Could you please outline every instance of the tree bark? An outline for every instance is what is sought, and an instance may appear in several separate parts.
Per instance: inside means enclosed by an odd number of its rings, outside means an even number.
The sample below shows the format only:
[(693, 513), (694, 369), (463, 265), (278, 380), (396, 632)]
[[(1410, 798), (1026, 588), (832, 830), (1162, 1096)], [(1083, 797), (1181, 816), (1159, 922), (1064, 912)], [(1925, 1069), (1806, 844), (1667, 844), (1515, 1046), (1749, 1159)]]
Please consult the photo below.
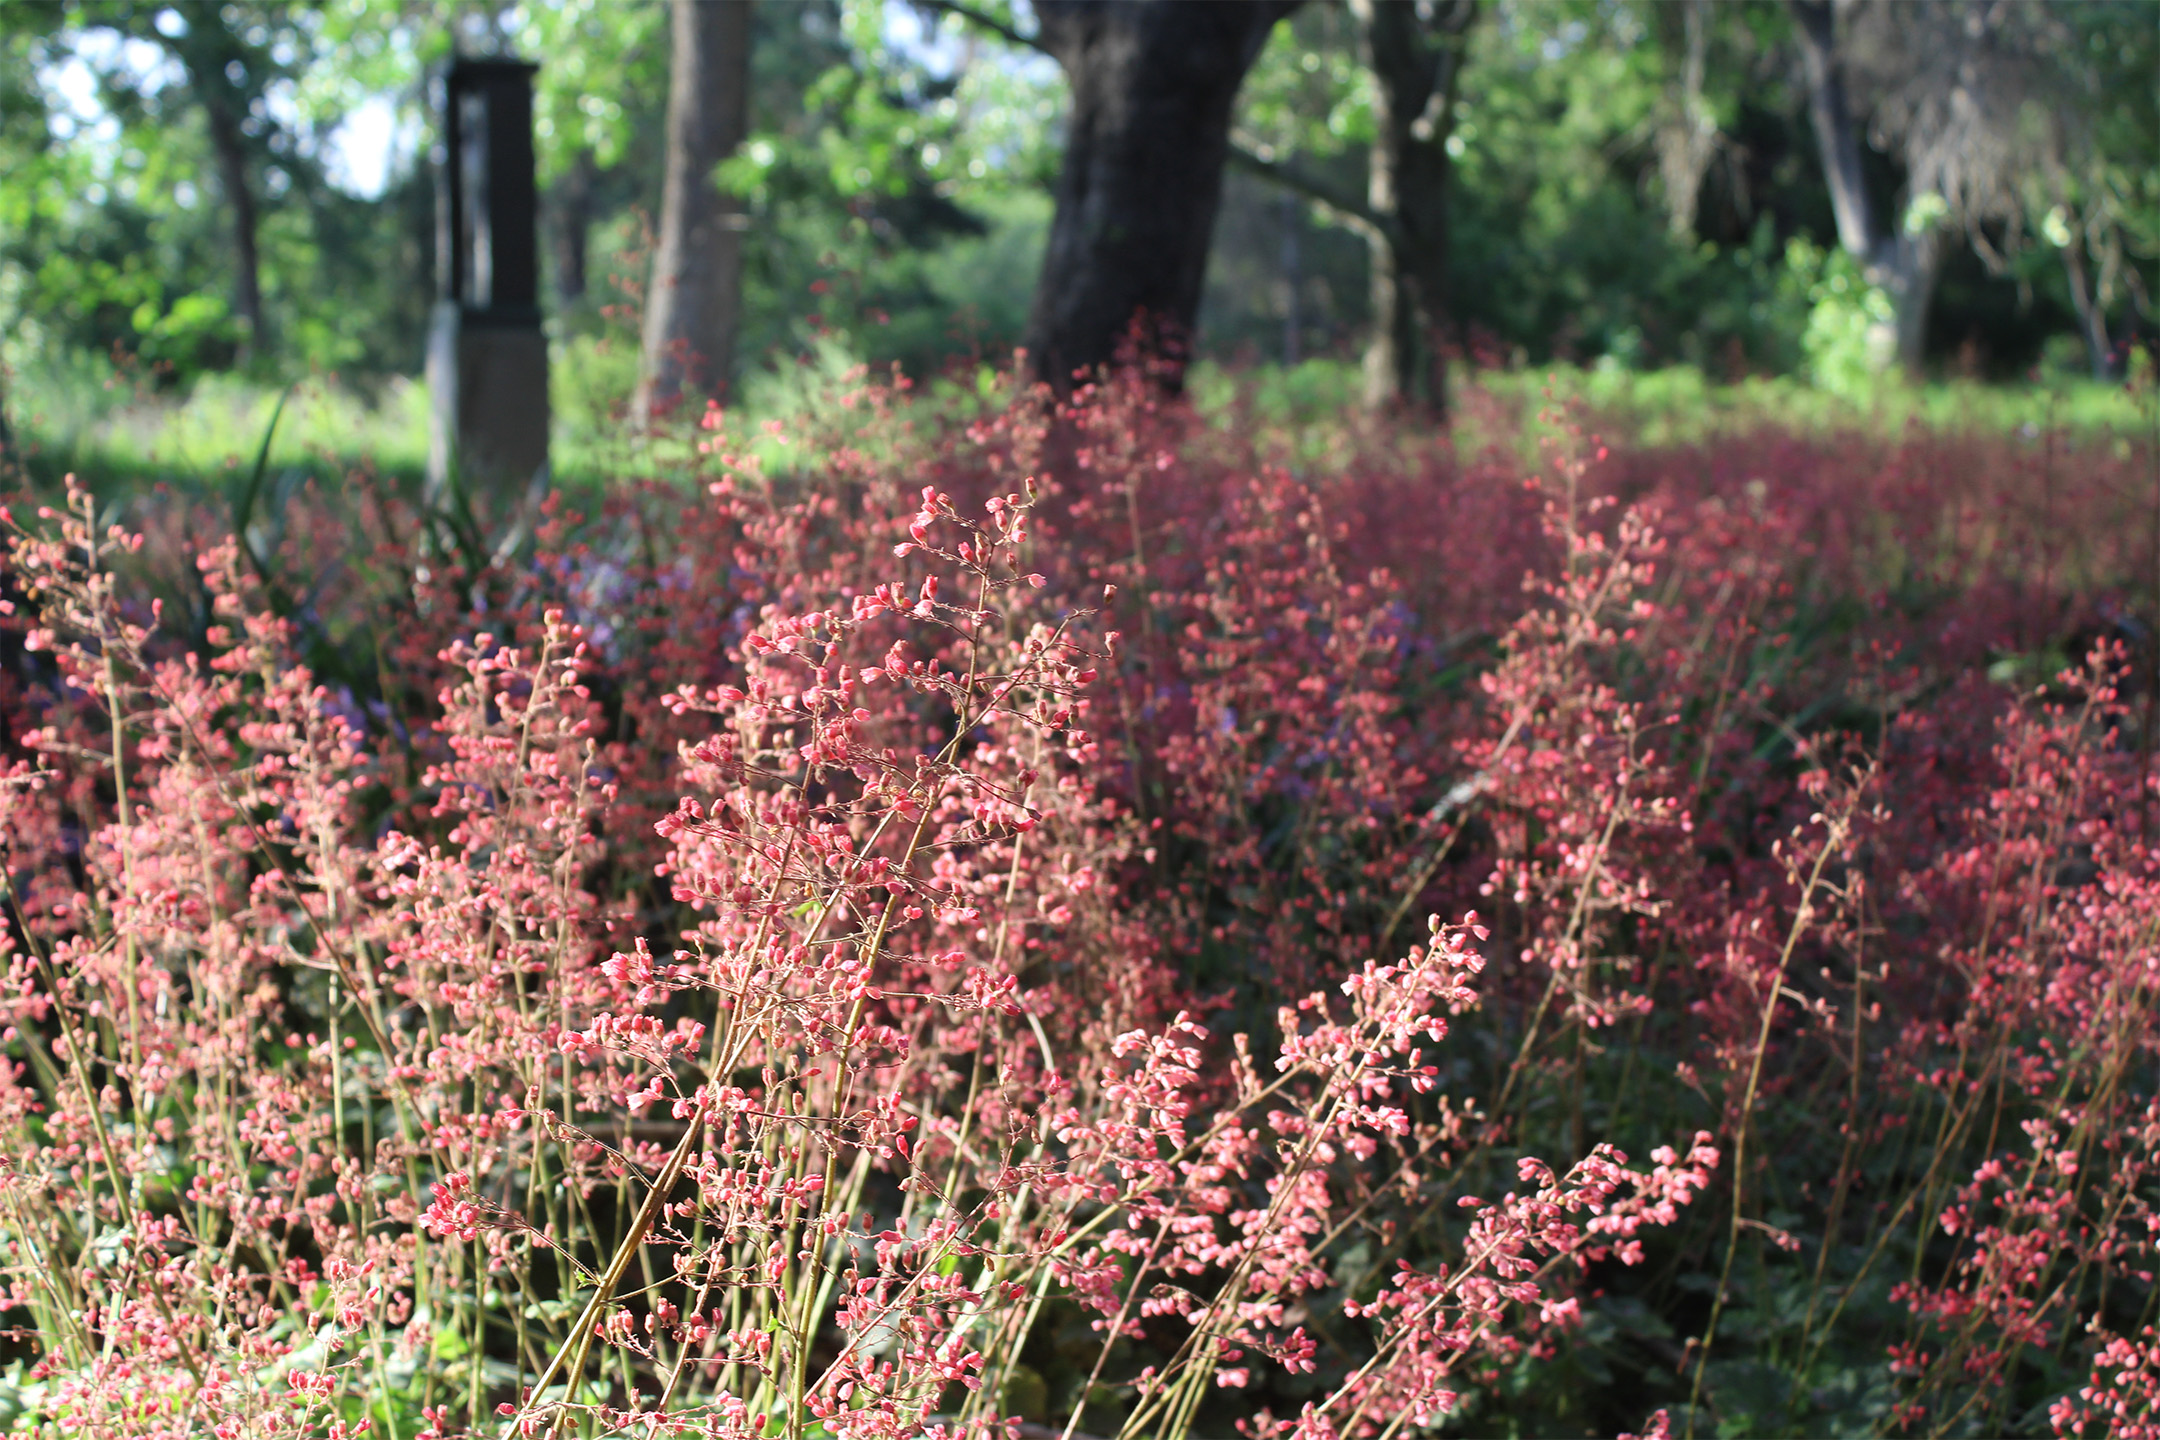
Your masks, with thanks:
[(267, 340), (260, 280), (260, 264), (257, 240), (258, 220), (252, 188), (248, 174), (246, 148), (238, 120), (222, 96), (205, 96), (209, 132), (232, 223), (234, 254), (235, 307), (247, 330), (240, 350), (243, 361), (258, 353)]
[(1281, 197), (1282, 229), (1280, 256), (1284, 290), (1284, 324), (1282, 342), (1282, 363), (1285, 368), (1295, 367), (1301, 362), (1303, 321), (1302, 304), (1303, 273), (1299, 239), (1301, 211), (1295, 196), (1286, 192)]
[(1456, 90), (1468, 29), (1477, 12), (1474, 0), (1419, 4), (1411, 0), (1348, 0), (1358, 31), (1362, 60), (1374, 78), (1374, 126), (1367, 200), (1370, 217), (1372, 339), (1364, 360), (1365, 400), (1373, 409), (1410, 405), (1440, 419), (1447, 411), (1445, 352), (1449, 250), (1448, 193), (1452, 164), (1446, 145), (1453, 128)]
[(195, 0), (179, 7), (186, 29), (176, 41), (152, 29), (151, 37), (169, 47), (187, 74), (189, 85), (204, 109), (214, 161), (232, 225), (235, 312), (246, 327), (238, 358), (244, 361), (261, 352), (268, 342), (260, 278), (257, 207), (249, 172), (249, 143), (243, 127), (247, 113), (247, 95), (231, 77), (228, 66), (250, 63), (217, 4), (209, 0)]
[(1657, 19), (1668, 24), (1677, 10), (1680, 27), (1680, 67), (1674, 94), (1670, 97), (1671, 113), (1658, 133), (1658, 155), (1670, 234), (1679, 239), (1693, 238), (1704, 178), (1716, 146), (1718, 129), (1703, 96), (1707, 53), (1710, 0), (1681, 0), (1656, 9)]
[(653, 268), (645, 300), (641, 376), (632, 411), (642, 424), (680, 404), (686, 387), (712, 394), (723, 388), (730, 377), (739, 322), (743, 215), (737, 200), (719, 190), (712, 172), (741, 143), (747, 127), (751, 0), (671, 0), (672, 50), (662, 211)]
[(1808, 88), (1810, 121), (1815, 134), (1841, 246), (1856, 258), (1866, 261), (1876, 239), (1872, 207), (1864, 184), (1857, 129), (1853, 121), (1835, 48), (1835, 17), (1831, 0), (1790, 0), (1797, 25)]
[[(1237, 90), (1274, 24), (1294, 8), (1298, 0), (1037, 0), (1038, 45), (1059, 60), (1071, 87), (1071, 108), (1050, 236), (1026, 334), (1030, 363), (1038, 377), (1063, 391), (1075, 377), (1112, 362), (1137, 319), (1171, 348), (1189, 341), (1195, 326), (1229, 141), (1230, 117)], [(1180, 368), (1170, 355), (1163, 382), (1175, 389)]]
[(1895, 353), (1908, 373), (1919, 374), (1925, 347), (1927, 312), (1939, 273), (1941, 246), (1932, 226), (1913, 231), (1884, 224), (1866, 189), (1861, 163), (1858, 129), (1850, 108), (1836, 46), (1836, 17), (1833, 0), (1788, 0), (1797, 23), (1809, 96), (1809, 110), (1842, 247), (1860, 263), (1865, 278), (1888, 293), (1895, 312)]
[(2102, 381), (2112, 378), (2114, 354), (2104, 307), (2097, 301), (2090, 283), (2085, 262), (2083, 228), (2081, 224), (2062, 252), (2072, 302), (2082, 337), (2086, 342), (2092, 378)]
[(593, 194), (597, 173), (591, 150), (581, 147), (568, 169), (556, 180), (549, 193), (549, 235), (555, 292), (559, 306), (568, 308), (583, 298), (588, 287), (587, 264), (589, 234), (593, 221)]

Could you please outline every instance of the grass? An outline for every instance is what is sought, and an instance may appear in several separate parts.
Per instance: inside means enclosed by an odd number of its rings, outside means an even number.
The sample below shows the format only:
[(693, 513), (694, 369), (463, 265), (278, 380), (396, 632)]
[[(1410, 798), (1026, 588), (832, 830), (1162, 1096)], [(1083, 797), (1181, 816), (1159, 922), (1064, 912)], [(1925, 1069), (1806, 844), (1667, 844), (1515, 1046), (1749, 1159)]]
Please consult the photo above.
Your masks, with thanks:
[[(1940, 431), (2061, 432), (2122, 440), (2146, 429), (2151, 420), (2133, 387), (2073, 377), (2022, 385), (1991, 385), (1962, 379), (1911, 385), (1890, 376), (1863, 403), (1815, 387), (1799, 377), (1751, 377), (1738, 382), (1716, 382), (1694, 367), (1681, 365), (1646, 372), (1610, 367), (1547, 366), (1517, 371), (1456, 372), (1457, 407), (1474, 431), (1461, 440), (1477, 444), (1520, 438), (1531, 419), (1551, 402), (1578, 402), (1586, 416), (1615, 435), (1651, 447), (1698, 442), (1721, 434), (1775, 427), (1807, 432), (1859, 430), (1893, 434), (1914, 426)], [(1189, 385), (1203, 413), (1246, 416), (1291, 430), (1313, 448), (1313, 437), (1335, 431), (1357, 409), (1362, 380), (1355, 362), (1317, 358), (1289, 369), (1232, 370), (1209, 362), (1195, 367)], [(1463, 389), (1473, 383), (1493, 405), (1464, 404)], [(1497, 417), (1511, 435), (1474, 433)]]
[[(50, 488), (71, 472), (98, 489), (134, 490), (162, 484), (192, 492), (223, 488), (229, 476), (253, 465), (283, 389), (233, 376), (205, 375), (181, 392), (161, 392), (145, 386), (99, 357), (73, 357), (11, 379), (10, 410), (29, 480)], [(297, 471), (329, 484), (362, 466), (399, 485), (416, 484), (424, 469), (427, 446), (427, 393), (423, 383), (398, 377), (364, 391), (325, 377), (294, 384), (267, 455), (267, 468), (281, 474)]]
[(1933, 381), (1915, 386), (1890, 376), (1862, 403), (1816, 387), (1797, 377), (1750, 377), (1735, 383), (1714, 382), (1692, 366), (1677, 366), (1645, 373), (1613, 368), (1559, 368), (1482, 376), (1487, 387), (1533, 400), (1549, 385), (1558, 397), (1580, 399), (1591, 412), (1623, 422), (1632, 438), (1651, 445), (1697, 441), (1715, 433), (1777, 425), (1804, 430), (1859, 428), (1895, 432), (1915, 425), (1934, 430), (1991, 430), (2002, 432), (2056, 429), (2089, 434), (2132, 432), (2145, 426), (2138, 400), (2128, 387), (2079, 377), (2019, 385), (1992, 385), (1970, 380)]
[[(2133, 388), (2078, 379), (2009, 387), (1954, 380), (1921, 385), (1887, 382), (1862, 404), (1788, 378), (1753, 378), (1725, 384), (1683, 365), (1656, 371), (1565, 367), (1458, 374), (1457, 384), (1479, 386), (1486, 404), (1461, 406), (1460, 445), (1529, 445), (1537, 413), (1552, 401), (1577, 402), (1591, 423), (1645, 445), (1682, 444), (1769, 425), (1801, 431), (1991, 430), (2003, 433), (2063, 432), (2122, 445), (2151, 423)], [(71, 471), (100, 489), (135, 490), (161, 484), (192, 492), (223, 488), (231, 474), (252, 464), (281, 390), (235, 376), (207, 375), (178, 392), (152, 390), (97, 356), (71, 356), (10, 378), (9, 406), (31, 482), (50, 487)], [(400, 488), (416, 487), (426, 465), (428, 400), (424, 382), (399, 376), (362, 389), (323, 376), (295, 384), (269, 453), (270, 472), (332, 486), (361, 468)], [(614, 477), (651, 470), (656, 457), (616, 419), (635, 377), (635, 354), (624, 344), (578, 339), (556, 347), (554, 450), (556, 480), (574, 494), (602, 489)], [(1290, 368), (1233, 369), (1205, 361), (1193, 369), (1189, 389), (1201, 411), (1223, 425), (1262, 422), (1287, 434), (1299, 461), (1323, 463), (1357, 410), (1360, 377), (1354, 362), (1318, 358)], [(830, 340), (801, 358), (762, 369), (746, 381), (735, 434), (760, 437), (766, 422), (807, 416), (854, 361)], [(973, 387), (945, 377), (931, 388), (956, 403), (974, 403), (1003, 387), (988, 373)]]

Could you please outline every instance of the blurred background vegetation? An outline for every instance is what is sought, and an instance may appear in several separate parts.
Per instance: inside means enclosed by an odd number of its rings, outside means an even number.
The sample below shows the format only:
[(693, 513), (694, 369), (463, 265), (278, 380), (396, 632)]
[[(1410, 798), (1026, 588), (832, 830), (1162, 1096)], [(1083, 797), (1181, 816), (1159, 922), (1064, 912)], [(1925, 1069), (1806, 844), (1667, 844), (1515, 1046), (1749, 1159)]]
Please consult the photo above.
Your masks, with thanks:
[[(441, 0), (330, 0), (317, 4), (71, 2), (0, 7), (0, 387), (10, 445), (36, 476), (74, 467), (161, 477), (212, 474), (251, 455), (280, 391), (303, 386), (279, 438), (281, 453), (416, 474), (425, 448), (419, 359), (435, 280), (429, 69), (455, 50), (536, 58), (543, 259), (554, 353), (558, 472), (604, 468), (638, 372), (637, 318), (660, 198), (669, 20), (661, 0), (573, 0), (504, 6)], [(1737, 412), (2109, 424), (2132, 413), (2113, 399), (2134, 348), (2152, 343), (2160, 238), (2160, 4), (2126, 0), (2045, 6), (2041, 137), (1994, 136), (1994, 186), (1952, 196), (1916, 191), (1913, 129), (1887, 101), (1869, 115), (1863, 167), (1882, 204), (1945, 237), (1921, 369), (1934, 391), (1893, 380), (1863, 352), (1875, 293), (1840, 241), (1810, 121), (1796, 8), (1770, 0), (1488, 0), (1464, 34), (1448, 150), (1453, 383), (1529, 387), (1529, 371), (1643, 417)], [(740, 338), (726, 400), (752, 414), (801, 404), (817, 378), (863, 364), (963, 382), (1006, 363), (1024, 328), (1049, 225), (1067, 95), (1059, 64), (1029, 47), (1026, 5), (987, 5), (975, 18), (893, 0), (770, 0), (754, 11), (751, 136), (717, 174), (748, 211)], [(1369, 318), (1368, 243), (1308, 176), (1363, 194), (1375, 99), (1349, 9), (1311, 2), (1278, 25), (1240, 92), (1228, 175), (1195, 340), (1202, 403), (1242, 373), (1288, 418), (1322, 419), (1352, 405)]]

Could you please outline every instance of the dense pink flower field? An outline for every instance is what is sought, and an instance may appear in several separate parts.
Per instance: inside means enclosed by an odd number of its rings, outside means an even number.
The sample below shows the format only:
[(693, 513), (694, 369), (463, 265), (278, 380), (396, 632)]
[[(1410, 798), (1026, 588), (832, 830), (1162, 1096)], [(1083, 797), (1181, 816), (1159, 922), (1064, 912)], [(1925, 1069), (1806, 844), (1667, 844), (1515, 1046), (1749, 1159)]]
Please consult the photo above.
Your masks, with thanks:
[(1133, 382), (969, 415), (870, 385), (758, 452), (715, 411), (677, 474), (622, 487), (589, 517), (555, 505), (499, 556), (365, 492), (294, 505), (275, 550), (170, 495), (16, 505), (9, 524), (0, 1219), (7, 1324), (0, 1406), (64, 1435), (1375, 1436), (1422, 1434), (2160, 1434), (2154, 1269), (2160, 1237), (2160, 840), (2153, 769), (2160, 508), (2150, 446), (1915, 432), (1900, 439), (1753, 432), (1656, 452), (1562, 424), (1538, 467), (1370, 425), (1300, 470), (1273, 463), (1265, 426), (1207, 426)]

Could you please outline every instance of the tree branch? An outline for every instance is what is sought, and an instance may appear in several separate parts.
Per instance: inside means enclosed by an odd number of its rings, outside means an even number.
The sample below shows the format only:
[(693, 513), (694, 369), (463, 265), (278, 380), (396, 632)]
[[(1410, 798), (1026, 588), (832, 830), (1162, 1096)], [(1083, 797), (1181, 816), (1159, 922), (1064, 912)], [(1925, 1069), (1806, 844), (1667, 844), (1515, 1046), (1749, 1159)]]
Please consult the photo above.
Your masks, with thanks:
[(1309, 175), (1293, 165), (1270, 157), (1233, 137), (1228, 155), (1231, 162), (1300, 196), (1314, 204), (1329, 221), (1360, 234), (1370, 241), (1392, 244), (1394, 227), (1389, 217), (1377, 214), (1369, 205)]
[(1038, 37), (1025, 35), (994, 17), (958, 0), (915, 0), (917, 7), (936, 13), (952, 15), (966, 22), (996, 35), (1015, 47), (1030, 50), (1056, 58), (1055, 53)]

